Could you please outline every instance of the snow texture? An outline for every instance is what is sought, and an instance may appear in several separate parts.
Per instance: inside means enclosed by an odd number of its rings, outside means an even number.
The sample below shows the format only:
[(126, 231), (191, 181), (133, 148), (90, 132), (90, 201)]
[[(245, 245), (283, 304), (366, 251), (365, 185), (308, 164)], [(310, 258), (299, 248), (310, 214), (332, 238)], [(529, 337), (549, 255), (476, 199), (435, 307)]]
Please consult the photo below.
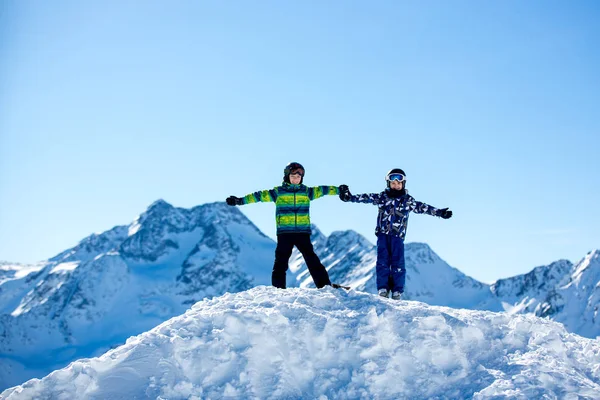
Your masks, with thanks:
[(235, 399), (391, 399), (395, 398), (478, 399), (512, 398), (517, 399), (600, 399), (600, 342), (567, 333), (562, 324), (530, 315), (516, 315), (433, 306), (414, 301), (395, 301), (360, 292), (331, 289), (279, 289), (261, 286), (235, 294), (228, 294), (199, 302), (183, 315), (173, 318), (148, 332), (128, 339), (126, 344), (96, 358), (80, 360), (39, 380), (35, 379), (2, 392), (2, 399)]

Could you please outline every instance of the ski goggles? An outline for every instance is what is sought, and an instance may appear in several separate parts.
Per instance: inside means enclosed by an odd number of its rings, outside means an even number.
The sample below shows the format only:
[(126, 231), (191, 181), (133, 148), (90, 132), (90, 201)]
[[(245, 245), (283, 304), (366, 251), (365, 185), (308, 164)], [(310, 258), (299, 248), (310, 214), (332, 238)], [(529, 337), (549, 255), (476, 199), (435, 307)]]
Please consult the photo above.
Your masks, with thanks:
[(388, 175), (387, 180), (390, 181), (398, 181), (400, 182), (405, 181), (406, 177), (402, 174), (399, 173), (396, 173)]
[(289, 175), (300, 175), (302, 178), (304, 175), (304, 170), (300, 169), (296, 169), (298, 170), (291, 171)]

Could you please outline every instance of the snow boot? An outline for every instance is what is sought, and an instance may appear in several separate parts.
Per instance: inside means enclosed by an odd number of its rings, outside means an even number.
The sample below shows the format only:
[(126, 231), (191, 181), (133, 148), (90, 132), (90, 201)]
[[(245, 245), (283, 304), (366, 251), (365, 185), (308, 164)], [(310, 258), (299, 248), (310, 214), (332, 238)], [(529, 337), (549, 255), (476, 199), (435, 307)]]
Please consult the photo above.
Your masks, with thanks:
[(395, 300), (401, 300), (402, 294), (403, 293), (397, 292), (393, 292), (392, 295), (392, 299)]
[(389, 294), (389, 291), (387, 289), (383, 289), (383, 288), (378, 290), (378, 294), (379, 296), (387, 298)]

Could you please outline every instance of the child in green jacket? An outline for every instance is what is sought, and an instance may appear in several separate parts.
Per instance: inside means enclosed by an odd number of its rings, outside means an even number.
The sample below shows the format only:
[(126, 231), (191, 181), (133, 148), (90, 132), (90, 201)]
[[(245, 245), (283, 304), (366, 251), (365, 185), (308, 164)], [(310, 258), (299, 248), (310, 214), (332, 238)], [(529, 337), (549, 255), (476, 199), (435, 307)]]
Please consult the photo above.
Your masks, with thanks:
[(309, 210), (310, 202), (325, 195), (339, 195), (341, 188), (333, 186), (324, 186), (308, 187), (302, 184), (305, 173), (304, 167), (295, 161), (285, 167), (283, 184), (270, 190), (257, 191), (240, 198), (231, 196), (226, 199), (227, 204), (231, 206), (242, 205), (260, 202), (276, 202), (277, 245), (275, 252), (275, 260), (272, 275), (272, 285), (279, 288), (286, 289), (286, 272), (288, 268), (288, 263), (295, 245), (303, 256), (309, 271), (317, 288), (321, 288), (331, 284), (328, 273), (315, 253), (310, 238), (311, 232)]

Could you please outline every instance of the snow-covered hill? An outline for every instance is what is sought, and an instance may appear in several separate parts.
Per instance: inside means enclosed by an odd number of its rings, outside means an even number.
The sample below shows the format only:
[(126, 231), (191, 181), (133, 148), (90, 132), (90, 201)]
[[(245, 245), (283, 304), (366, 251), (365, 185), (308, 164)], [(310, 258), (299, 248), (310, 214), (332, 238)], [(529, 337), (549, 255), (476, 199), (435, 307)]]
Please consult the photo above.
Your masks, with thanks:
[(97, 358), (80, 360), (39, 380), (34, 380), (1, 393), (6, 400), (29, 399), (132, 399), (136, 398), (187, 399), (235, 398), (254, 399), (304, 398), (319, 399), (386, 399), (401, 398), (474, 399), (523, 398), (600, 399), (600, 342), (568, 333), (561, 324), (529, 315), (515, 315), (432, 306), (413, 301), (394, 301), (355, 291), (347, 292), (330, 288), (281, 290), (270, 287), (258, 287), (250, 290), (198, 302), (183, 315), (174, 318)]

